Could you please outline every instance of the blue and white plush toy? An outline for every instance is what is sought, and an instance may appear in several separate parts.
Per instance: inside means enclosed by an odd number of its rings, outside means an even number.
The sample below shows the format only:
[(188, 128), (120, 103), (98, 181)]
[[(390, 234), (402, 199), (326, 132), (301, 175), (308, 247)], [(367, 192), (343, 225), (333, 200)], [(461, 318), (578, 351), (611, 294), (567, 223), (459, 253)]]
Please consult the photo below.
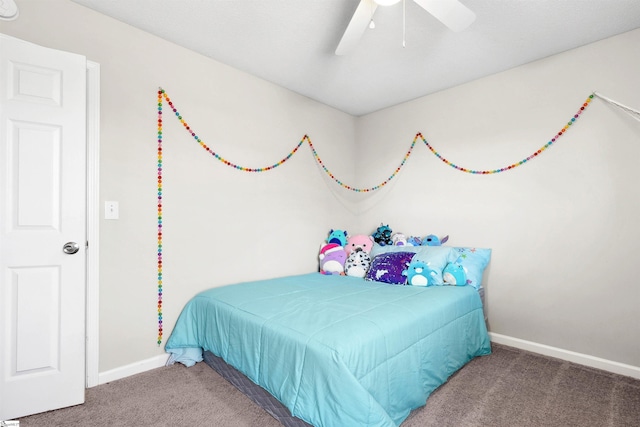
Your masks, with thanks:
[(415, 260), (407, 264), (407, 269), (402, 272), (403, 275), (407, 276), (407, 284), (413, 286), (420, 286), (424, 287), (433, 285), (434, 281), (433, 281), (437, 274), (433, 269), (431, 269), (429, 264), (419, 260)]
[(449, 236), (447, 235), (441, 239), (437, 236), (432, 234), (428, 235), (422, 239), (421, 245), (424, 246), (440, 246), (448, 241)]
[(407, 240), (407, 245), (412, 246), (421, 246), (422, 244), (422, 240), (420, 237), (416, 236), (410, 236)]
[(462, 286), (467, 284), (467, 274), (465, 268), (458, 261), (451, 263), (447, 264), (443, 271), (443, 280), (445, 285)]

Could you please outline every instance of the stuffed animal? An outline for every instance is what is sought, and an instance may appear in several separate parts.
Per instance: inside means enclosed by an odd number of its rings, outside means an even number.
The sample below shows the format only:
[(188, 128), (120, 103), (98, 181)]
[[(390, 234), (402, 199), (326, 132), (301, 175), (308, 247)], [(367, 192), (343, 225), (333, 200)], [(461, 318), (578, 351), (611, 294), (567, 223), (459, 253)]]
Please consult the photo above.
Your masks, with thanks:
[(401, 233), (397, 233), (393, 234), (392, 239), (393, 245), (398, 246), (405, 246), (409, 244), (405, 235)]
[(391, 240), (392, 231), (388, 225), (381, 224), (377, 229), (372, 236), (375, 242), (382, 246), (393, 245), (392, 238)]
[(445, 285), (459, 286), (463, 286), (467, 284), (467, 273), (462, 265), (458, 262), (450, 262), (442, 271), (442, 278)]
[(339, 245), (340, 246), (345, 247), (347, 242), (347, 232), (343, 230), (339, 230), (337, 229), (335, 230), (331, 229), (327, 241), (327, 243), (335, 243)]
[(439, 246), (443, 244), (448, 241), (449, 236), (448, 235), (444, 237), (441, 239), (434, 235), (427, 235), (422, 241), (421, 245), (424, 246)]
[(347, 257), (344, 248), (335, 243), (322, 244), (319, 255), (320, 265), (320, 273), (328, 275), (333, 274), (344, 275), (344, 265)]
[(414, 236), (410, 236), (407, 240), (407, 245), (414, 246), (421, 246), (422, 244), (422, 240), (420, 237)]
[(443, 280), (445, 285), (462, 286), (467, 284), (467, 275), (465, 270), (463, 266), (459, 262), (447, 263), (447, 265), (443, 271)]
[(356, 249), (351, 251), (346, 260), (344, 270), (346, 275), (348, 276), (364, 278), (371, 264), (371, 258), (369, 254), (363, 248), (357, 247)]
[(429, 264), (419, 260), (415, 260), (407, 264), (407, 269), (402, 272), (403, 275), (407, 276), (407, 284), (413, 286), (420, 286), (425, 287), (433, 285), (433, 278), (438, 274), (432, 269), (431, 269)]
[(347, 238), (347, 242), (345, 248), (348, 256), (355, 250), (359, 248), (368, 254), (372, 251), (374, 241), (372, 236), (363, 235), (362, 233), (358, 235), (350, 236)]
[(366, 273), (370, 267), (371, 261), (370, 253), (373, 247), (374, 240), (373, 240), (372, 236), (360, 235), (349, 236), (347, 239), (347, 245), (344, 247), (347, 254), (347, 259), (345, 263), (345, 275), (364, 278)]

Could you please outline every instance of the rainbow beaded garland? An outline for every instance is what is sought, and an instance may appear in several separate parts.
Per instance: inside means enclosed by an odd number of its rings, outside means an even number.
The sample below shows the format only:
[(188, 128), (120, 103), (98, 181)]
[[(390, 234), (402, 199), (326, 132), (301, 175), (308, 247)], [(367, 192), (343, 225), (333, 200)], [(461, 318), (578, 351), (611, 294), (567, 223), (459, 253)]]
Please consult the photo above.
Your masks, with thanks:
[(448, 165), (460, 171), (475, 174), (493, 174), (507, 171), (522, 165), (539, 155), (559, 139), (579, 117), (592, 100), (595, 94), (591, 94), (577, 112), (565, 126), (550, 140), (536, 151), (529, 156), (523, 159), (518, 162), (502, 168), (491, 170), (474, 170), (461, 167), (451, 162), (439, 154), (426, 140), (419, 132), (416, 137), (420, 137), (424, 143), (434, 155)]
[(419, 138), (435, 156), (448, 165), (459, 171), (474, 174), (494, 174), (511, 170), (526, 163), (540, 155), (560, 138), (573, 124), (594, 98), (594, 94), (590, 95), (569, 122), (549, 141), (533, 153), (520, 161), (501, 168), (490, 170), (477, 170), (461, 167), (451, 162), (445, 158), (429, 144), (420, 131), (416, 134), (409, 148), (400, 164), (389, 177), (377, 185), (366, 188), (358, 188), (346, 184), (336, 177), (325, 165), (318, 154), (308, 135), (304, 135), (291, 152), (277, 162), (269, 166), (257, 168), (251, 168), (238, 165), (225, 159), (206, 145), (185, 121), (163, 89), (159, 87), (157, 106), (158, 121), (157, 154), (157, 195), (158, 199), (157, 210), (157, 280), (158, 288), (157, 292), (158, 298), (157, 310), (158, 316), (158, 331), (157, 342), (159, 346), (162, 342), (163, 335), (162, 312), (162, 297), (163, 287), (162, 264), (162, 152), (163, 104), (165, 100), (176, 117), (199, 145), (216, 159), (226, 165), (235, 169), (246, 172), (264, 172), (274, 169), (288, 161), (299, 149), (304, 142), (308, 144), (317, 163), (332, 180), (345, 189), (356, 192), (369, 192), (378, 190), (395, 178), (404, 166), (412, 153), (416, 143)]
[(157, 278), (158, 290), (157, 288), (158, 302), (157, 306), (158, 312), (158, 330), (157, 343), (159, 346), (162, 342), (163, 333), (162, 314), (162, 288), (163, 284), (162, 273), (162, 98), (163, 92), (158, 90), (158, 115), (157, 124), (158, 128), (157, 135)]

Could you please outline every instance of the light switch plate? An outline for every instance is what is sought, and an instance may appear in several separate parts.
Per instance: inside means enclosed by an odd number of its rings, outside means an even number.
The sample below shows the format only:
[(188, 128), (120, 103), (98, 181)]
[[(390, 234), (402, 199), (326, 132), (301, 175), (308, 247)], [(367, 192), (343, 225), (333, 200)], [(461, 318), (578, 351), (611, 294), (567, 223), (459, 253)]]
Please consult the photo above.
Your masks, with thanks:
[(105, 201), (105, 209), (104, 218), (108, 220), (114, 220), (119, 218), (119, 203), (116, 201)]

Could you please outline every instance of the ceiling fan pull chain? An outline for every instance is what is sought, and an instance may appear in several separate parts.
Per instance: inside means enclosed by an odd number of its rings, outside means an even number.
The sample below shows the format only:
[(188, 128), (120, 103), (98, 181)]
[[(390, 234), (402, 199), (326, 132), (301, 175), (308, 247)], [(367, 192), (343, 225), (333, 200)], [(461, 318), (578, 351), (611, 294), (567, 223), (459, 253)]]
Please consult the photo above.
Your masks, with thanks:
[(375, 7), (374, 3), (371, 3), (371, 11), (370, 13), (371, 17), (369, 25), (369, 29), (375, 29), (375, 23), (373, 19), (373, 15), (375, 11)]
[(406, 0), (403, 0), (403, 34), (402, 47), (405, 48), (406, 46)]

